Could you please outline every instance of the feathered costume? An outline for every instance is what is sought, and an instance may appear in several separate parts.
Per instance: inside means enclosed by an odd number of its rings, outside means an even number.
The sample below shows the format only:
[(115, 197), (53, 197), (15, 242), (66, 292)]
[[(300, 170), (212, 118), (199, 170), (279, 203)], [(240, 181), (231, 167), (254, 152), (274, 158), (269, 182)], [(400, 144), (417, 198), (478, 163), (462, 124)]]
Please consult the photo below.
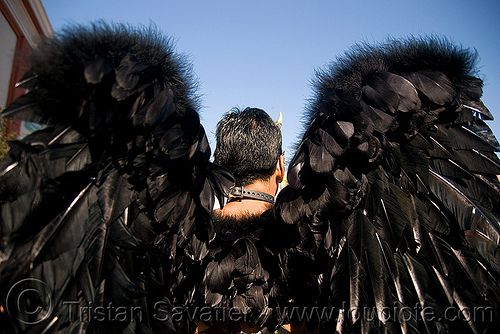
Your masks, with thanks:
[(499, 181), (500, 164), (496, 155), (499, 145), (484, 121), (493, 117), (481, 101), (482, 81), (473, 76), (475, 55), (441, 40), (412, 40), (396, 41), (377, 47), (359, 46), (318, 76), (315, 98), (310, 108), (308, 128), (289, 168), (288, 177), (290, 184), (279, 196), (277, 210), (285, 222), (292, 224), (299, 222), (304, 240), (314, 240), (314, 252), (327, 254), (327, 260), (319, 271), (322, 279), (322, 304), (333, 309), (330, 321), (322, 321), (322, 326), (340, 332), (423, 332), (478, 333), (495, 331), (499, 320)]
[(36, 49), (33, 66), (19, 85), (29, 90), (4, 112), (5, 116), (46, 124), (45, 128), (11, 145), (10, 153), (0, 164), (1, 243), (0, 288), (1, 319), (3, 332), (60, 332), (193, 333), (200, 320), (220, 330), (231, 330), (243, 322), (273, 331), (279, 324), (303, 322), (326, 333), (426, 333), (483, 333), (495, 331), (500, 324), (499, 184), (500, 162), (495, 153), (500, 146), (483, 120), (493, 119), (480, 100), (482, 81), (474, 76), (474, 54), (437, 39), (394, 41), (378, 47), (360, 46), (318, 75), (316, 94), (309, 108), (305, 133), (288, 170), (289, 185), (279, 193), (274, 209), (253, 217), (226, 219), (212, 212), (215, 198), (224, 196), (234, 181), (229, 173), (209, 162), (210, 150), (197, 113), (197, 103), (188, 67), (172, 50), (170, 42), (152, 30), (100, 23), (87, 27), (74, 27)]

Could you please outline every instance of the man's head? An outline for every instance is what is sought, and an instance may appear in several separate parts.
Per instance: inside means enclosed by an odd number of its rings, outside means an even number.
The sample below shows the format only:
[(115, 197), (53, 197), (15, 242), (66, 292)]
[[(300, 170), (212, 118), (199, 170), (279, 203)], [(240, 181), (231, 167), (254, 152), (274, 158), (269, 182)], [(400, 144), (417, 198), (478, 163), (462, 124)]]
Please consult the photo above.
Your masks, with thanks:
[(236, 185), (241, 186), (246, 186), (258, 180), (266, 181), (275, 173), (277, 164), (280, 160), (282, 153), (282, 139), (279, 125), (275, 123), (267, 113), (260, 109), (254, 108), (247, 108), (241, 111), (239, 110), (233, 110), (227, 114), (219, 121), (216, 132), (217, 142), (216, 148), (214, 153), (215, 163), (229, 170), (236, 177)]

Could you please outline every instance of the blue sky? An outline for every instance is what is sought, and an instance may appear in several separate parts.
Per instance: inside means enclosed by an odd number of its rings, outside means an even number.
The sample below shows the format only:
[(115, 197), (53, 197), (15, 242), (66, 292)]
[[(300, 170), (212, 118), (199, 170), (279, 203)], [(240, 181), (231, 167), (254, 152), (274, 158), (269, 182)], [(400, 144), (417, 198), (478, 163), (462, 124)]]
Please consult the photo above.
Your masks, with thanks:
[(119, 1), (101, 0), (41, 0), (56, 33), (63, 26), (70, 23), (86, 23), (99, 19), (115, 22), (148, 25), (152, 23), (176, 41), (176, 50), (187, 55), (199, 80), (202, 103), (201, 116), (213, 150), (215, 146), (214, 133), (217, 122), (223, 114), (233, 107), (255, 106), (264, 109), (275, 119), (281, 111), (284, 115), (283, 134), (287, 160), (293, 155), (291, 147), (302, 130), (301, 119), (308, 98), (312, 97), (311, 82), (315, 70), (323, 68), (358, 42), (374, 43), (383, 41), (388, 37), (400, 37), (428, 35), (444, 36), (465, 47), (476, 49), (480, 56), (479, 63), (480, 76), (485, 80), (483, 101), (497, 119), (490, 124), (495, 134), (500, 135), (500, 1), (430, 0), (339, 1), (327, 0), (231, 0), (123, 0)]

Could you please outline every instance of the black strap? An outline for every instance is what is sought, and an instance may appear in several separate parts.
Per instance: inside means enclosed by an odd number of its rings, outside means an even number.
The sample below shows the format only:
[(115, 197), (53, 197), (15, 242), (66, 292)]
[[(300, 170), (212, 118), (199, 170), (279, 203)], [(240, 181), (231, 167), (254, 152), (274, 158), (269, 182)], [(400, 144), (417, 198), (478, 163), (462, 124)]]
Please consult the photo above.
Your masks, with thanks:
[(249, 189), (245, 189), (241, 187), (234, 186), (230, 188), (228, 199), (229, 197), (229, 202), (240, 199), (245, 198), (253, 199), (257, 200), (261, 200), (269, 203), (274, 204), (274, 198), (272, 195), (262, 192), (254, 190)]

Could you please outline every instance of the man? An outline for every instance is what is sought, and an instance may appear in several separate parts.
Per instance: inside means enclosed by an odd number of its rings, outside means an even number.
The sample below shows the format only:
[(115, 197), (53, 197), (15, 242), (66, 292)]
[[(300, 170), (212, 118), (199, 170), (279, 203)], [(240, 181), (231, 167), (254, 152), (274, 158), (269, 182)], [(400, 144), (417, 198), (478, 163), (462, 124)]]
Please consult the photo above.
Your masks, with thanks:
[(272, 207), (279, 185), (283, 181), (285, 173), (280, 124), (273, 121), (267, 113), (260, 109), (254, 108), (247, 108), (242, 111), (233, 111), (225, 115), (218, 125), (216, 134), (217, 138), (217, 144), (214, 155), (214, 163), (228, 169), (234, 176), (236, 181), (228, 203), (218, 213), (222, 215), (240, 216), (251, 215), (258, 215)]
[[(214, 215), (215, 222), (219, 235), (231, 234), (239, 236), (230, 240), (247, 238), (257, 245), (267, 243), (262, 236), (272, 235), (273, 241), (277, 239), (276, 231), (269, 233), (269, 226), (274, 224), (270, 214), (274, 205), (274, 198), (285, 175), (283, 148), (279, 121), (275, 123), (268, 114), (259, 108), (247, 108), (243, 110), (234, 110), (225, 115), (218, 123), (216, 134), (217, 140), (214, 163), (227, 169), (235, 176), (235, 185), (231, 190), (227, 203), (220, 209), (215, 210)], [(222, 329), (231, 332), (258, 332), (261, 328), (245, 318), (235, 325), (219, 324), (208, 326), (201, 321), (197, 332), (208, 333), (217, 332)], [(305, 328), (302, 324), (297, 326), (286, 325), (278, 332), (306, 333)], [(259, 254), (256, 261), (256, 267), (260, 266), (265, 255)], [(272, 295), (264, 290), (262, 293), (268, 302), (272, 297), (267, 298)], [(255, 279), (249, 285), (258, 285), (259, 280)], [(251, 309), (255, 305), (250, 302), (246, 305)], [(229, 303), (230, 307), (235, 308), (235, 303)], [(240, 277), (232, 277), (236, 281)], [(242, 295), (247, 295), (252, 293), (246, 292)], [(256, 309), (262, 308), (260, 304)], [(217, 244), (214, 248), (219, 249)], [(251, 268), (252, 272), (257, 270)]]

